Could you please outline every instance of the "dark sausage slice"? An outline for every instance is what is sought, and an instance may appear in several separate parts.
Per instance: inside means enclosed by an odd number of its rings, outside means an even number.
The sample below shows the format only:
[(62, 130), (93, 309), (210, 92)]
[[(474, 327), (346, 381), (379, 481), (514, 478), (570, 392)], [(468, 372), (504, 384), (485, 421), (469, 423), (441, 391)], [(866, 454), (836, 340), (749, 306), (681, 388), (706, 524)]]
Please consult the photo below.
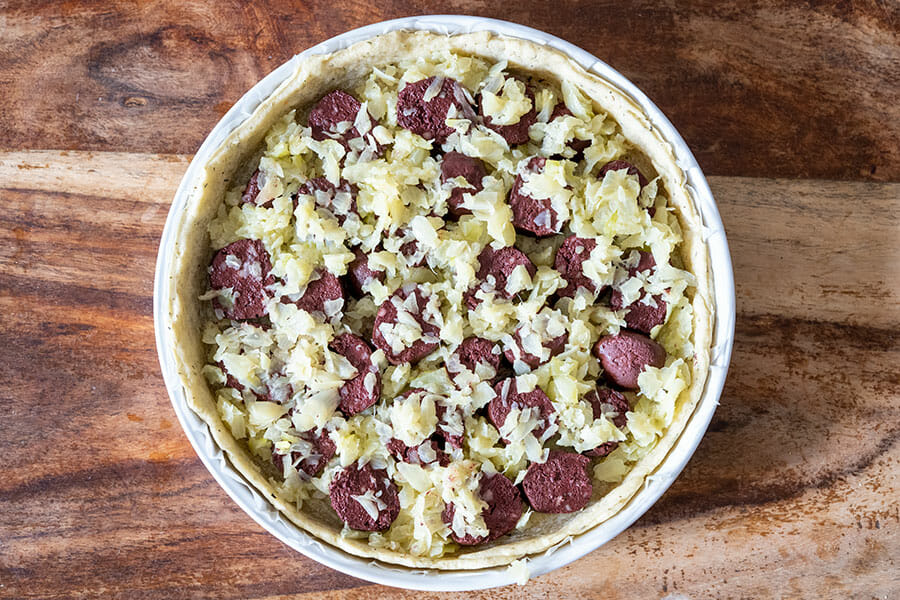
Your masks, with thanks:
[(535, 511), (547, 513), (570, 513), (583, 509), (590, 500), (592, 493), (591, 477), (588, 472), (590, 459), (582, 454), (559, 451), (551, 451), (545, 463), (532, 463), (529, 467), (522, 484), (528, 502)]
[(554, 262), (554, 268), (560, 273), (567, 283), (566, 287), (556, 292), (561, 297), (574, 297), (578, 288), (582, 287), (593, 293), (598, 291), (595, 283), (583, 273), (583, 262), (588, 259), (591, 253), (596, 248), (596, 240), (588, 238), (581, 238), (573, 235), (566, 238), (558, 250)]
[(637, 175), (639, 182), (641, 188), (645, 187), (648, 183), (648, 181), (644, 175), (634, 165), (627, 161), (621, 160), (614, 160), (604, 165), (598, 172), (598, 179), (602, 180), (607, 172), (625, 169), (629, 175)]
[(466, 369), (475, 374), (481, 373), (485, 374), (484, 379), (489, 380), (495, 378), (499, 370), (502, 356), (496, 344), (486, 339), (473, 336), (464, 339), (454, 352), (451, 359), (446, 363), (446, 370), (452, 378)]
[(508, 378), (494, 385), (495, 397), (489, 402), (487, 410), (488, 417), (494, 426), (500, 431), (508, 415), (513, 408), (523, 409), (533, 407), (537, 407), (542, 421), (532, 433), (539, 439), (555, 420), (555, 409), (546, 394), (538, 386), (528, 393), (517, 393), (515, 378)]
[[(335, 453), (336, 446), (329, 436), (327, 431), (323, 430), (316, 431), (309, 430), (301, 433), (300, 437), (312, 445), (311, 453), (305, 455), (297, 451), (291, 452), (290, 457), (292, 465), (310, 477), (318, 476)], [(273, 462), (278, 469), (279, 473), (283, 473), (286, 455), (275, 451), (272, 455)]]
[(470, 157), (455, 151), (451, 151), (444, 154), (441, 165), (441, 182), (445, 183), (461, 176), (470, 184), (468, 188), (454, 187), (448, 200), (448, 208), (450, 213), (458, 217), (472, 212), (462, 206), (464, 193), (474, 194), (483, 190), (482, 179), (487, 175), (482, 162), (478, 159)]
[[(474, 545), (494, 540), (504, 535), (513, 529), (522, 515), (522, 502), (518, 489), (502, 473), (496, 473), (489, 475), (485, 473), (481, 478), (479, 485), (479, 494), (481, 498), (487, 505), (481, 515), (489, 532), (488, 536), (476, 537), (469, 534), (462, 536), (458, 536), (451, 531), (451, 538), (460, 545)], [(442, 516), (442, 521), (452, 526), (455, 508), (452, 502), (445, 506)]]
[(535, 109), (535, 100), (533, 91), (529, 85), (522, 82), (525, 86), (525, 95), (530, 100), (531, 108), (528, 112), (521, 116), (519, 120), (515, 123), (507, 125), (503, 125), (493, 124), (491, 117), (484, 115), (483, 104), (483, 97), (479, 95), (479, 114), (483, 116), (485, 126), (494, 131), (504, 138), (510, 146), (526, 143), (529, 141), (529, 129), (536, 121), (537, 115)]
[[(641, 331), (649, 334), (654, 327), (665, 322), (667, 311), (667, 304), (660, 294), (652, 296), (656, 307), (641, 302), (647, 293), (642, 290), (638, 299), (626, 307), (624, 306), (621, 292), (617, 289), (613, 289), (610, 298), (610, 305), (613, 310), (620, 310), (627, 308), (628, 312), (625, 317), (626, 324), (629, 328)], [(638, 264), (628, 269), (629, 277), (634, 277), (638, 272), (651, 271), (655, 269), (655, 261), (651, 253), (639, 250), (640, 256)]]
[(274, 375), (270, 375), (269, 381), (265, 385), (265, 391), (256, 395), (259, 401), (267, 401), (282, 404), (286, 402), (293, 396), (294, 392), (293, 388), (288, 378), (284, 374), (279, 372)]
[[(339, 278), (323, 268), (315, 270), (318, 275), (317, 279), (312, 280), (307, 283), (306, 289), (299, 299), (293, 302), (297, 307), (310, 313), (318, 312), (330, 318), (332, 316), (327, 313), (325, 307), (326, 302), (345, 299)], [(284, 295), (280, 302), (287, 303), (292, 302)]]
[(424, 96), (436, 78), (430, 77), (407, 85), (398, 93), (397, 110), (397, 119), (400, 126), (427, 139), (442, 143), (456, 130), (445, 124), (450, 107), (455, 105), (457, 117), (473, 119), (474, 112), (462, 88), (457, 81), (451, 78), (444, 78), (434, 86), (440, 86), (435, 95), (425, 102)]
[[(257, 204), (257, 198), (261, 188), (259, 184), (260, 171), (257, 169), (250, 178), (241, 198), (241, 204)], [(271, 198), (270, 200), (260, 205), (264, 208), (272, 208), (273, 204)]]
[[(591, 404), (594, 420), (605, 416), (610, 418), (615, 426), (620, 429), (624, 428), (627, 423), (626, 413), (631, 410), (627, 400), (620, 392), (606, 387), (597, 387), (582, 398)], [(618, 442), (612, 441), (601, 444), (592, 450), (587, 450), (584, 454), (591, 457), (602, 457), (612, 452), (618, 446)]]
[[(354, 97), (341, 90), (335, 90), (322, 97), (310, 111), (308, 121), (314, 139), (318, 141), (329, 139), (334, 139), (340, 142), (349, 152), (350, 146), (350, 140), (367, 135), (370, 132), (359, 132), (354, 124), (362, 104)], [(369, 120), (372, 126), (377, 125), (377, 121), (369, 114)], [(380, 155), (381, 149), (379, 145), (372, 140), (376, 149), (376, 154)]]
[[(382, 531), (388, 529), (399, 513), (400, 508), (397, 488), (384, 469), (373, 469), (370, 463), (360, 467), (357, 463), (347, 467), (335, 475), (329, 487), (331, 505), (343, 522), (352, 529), (364, 531)], [(370, 492), (378, 515), (373, 517), (354, 496), (363, 496)]]
[[(575, 151), (576, 157), (591, 145), (591, 141), (574, 138), (567, 143), (568, 147)], [(573, 113), (567, 108), (563, 102), (559, 102), (554, 108), (550, 117), (550, 122), (561, 116), (573, 116)]]
[[(342, 179), (337, 187), (325, 177), (318, 177), (308, 180), (298, 188), (298, 194), (312, 196), (317, 207), (326, 211), (342, 225), (351, 213), (358, 214), (356, 202), (357, 187)], [(295, 197), (293, 206), (297, 207), (297, 198)]]
[(233, 377), (226, 368), (223, 362), (220, 361), (215, 364), (222, 370), (226, 378), (225, 387), (234, 389), (238, 391), (244, 391), (244, 386), (238, 382), (238, 380)]
[[(434, 437), (439, 440), (443, 440), (449, 446), (455, 448), (462, 448), (465, 435), (464, 417), (459, 407), (448, 408), (445, 404), (436, 403), (436, 413), (438, 421), (437, 430)], [(459, 424), (462, 424), (462, 429), (460, 430)]]
[(495, 251), (489, 244), (478, 256), (479, 268), (476, 274), (476, 278), (481, 284), (467, 291), (464, 297), (466, 304), (470, 310), (474, 310), (482, 301), (474, 295), (479, 288), (485, 291), (495, 291), (498, 297), (510, 299), (514, 296), (506, 291), (507, 280), (517, 266), (521, 265), (525, 267), (531, 277), (535, 276), (536, 268), (523, 252), (513, 247), (505, 247)]
[(534, 369), (550, 360), (550, 358), (559, 354), (563, 351), (568, 340), (568, 332), (554, 338), (547, 340), (542, 340), (542, 346), (550, 351), (548, 358), (543, 361), (541, 356), (538, 356), (525, 352), (522, 346), (521, 327), (515, 331), (513, 338), (516, 344), (516, 349), (509, 349), (505, 350), (504, 355), (511, 364), (514, 364), (517, 359), (522, 361), (528, 365), (531, 369)]
[[(441, 449), (438, 441), (431, 439), (427, 439), (417, 446), (410, 447), (400, 440), (393, 437), (387, 444), (387, 448), (390, 454), (398, 460), (412, 464), (421, 465), (431, 464), (436, 462), (441, 466), (447, 466), (451, 461), (450, 457)], [(433, 459), (429, 453), (427, 461), (420, 453), (420, 449), (424, 446), (429, 446), (434, 457)]]
[[(347, 416), (351, 416), (368, 408), (377, 402), (381, 394), (381, 374), (377, 366), (373, 364), (371, 357), (372, 352), (371, 348), (365, 340), (351, 333), (345, 333), (335, 337), (330, 344), (331, 349), (346, 358), (354, 367), (357, 371), (357, 375), (343, 384), (339, 391), (340, 397), (339, 409)], [(370, 373), (374, 377), (367, 377)]]
[(364, 286), (368, 285), (371, 281), (376, 280), (383, 283), (385, 279), (385, 272), (383, 271), (372, 269), (369, 264), (369, 257), (362, 250), (357, 248), (353, 251), (355, 256), (354, 260), (348, 265), (348, 271), (346, 275), (346, 280), (349, 288), (352, 293), (360, 297), (365, 294)]
[[(426, 252), (420, 248), (416, 240), (413, 239), (403, 244), (400, 248), (400, 253), (405, 257), (408, 267), (421, 267), (425, 265), (427, 260)], [(410, 233), (404, 235), (412, 235)]]
[(593, 349), (594, 355), (598, 357), (608, 380), (621, 387), (628, 389), (638, 389), (638, 376), (648, 366), (660, 368), (665, 365), (666, 353), (662, 346), (643, 334), (627, 330), (621, 330), (619, 334), (602, 337), (595, 345)]
[[(426, 321), (423, 312), (429, 300), (418, 285), (408, 284), (398, 290), (380, 306), (375, 318), (372, 336), (373, 343), (384, 352), (389, 362), (396, 365), (406, 363), (414, 364), (435, 350), (439, 344), (439, 327), (433, 323)], [(394, 325), (398, 323), (398, 314), (400, 310), (407, 311), (420, 326), (422, 331), (422, 337), (395, 353), (392, 348), (392, 344), (386, 339), (382, 325)], [(410, 307), (406, 304), (410, 298), (415, 298)]]
[(212, 260), (209, 272), (210, 285), (213, 290), (232, 289), (235, 296), (234, 305), (230, 307), (223, 306), (218, 298), (213, 299), (214, 308), (222, 310), (227, 318), (235, 320), (243, 320), (261, 317), (267, 314), (266, 303), (270, 296), (267, 287), (275, 282), (274, 277), (270, 275), (271, 265), (269, 256), (260, 240), (250, 239), (243, 239), (234, 242), (219, 250)]
[[(601, 168), (598, 173), (598, 179), (602, 180), (607, 172), (625, 169), (629, 175), (637, 175), (641, 190), (649, 183), (646, 178), (632, 163), (622, 160), (616, 160), (608, 163)], [(651, 218), (655, 215), (655, 206), (645, 207)]]
[[(551, 199), (535, 199), (521, 191), (523, 184), (523, 172), (519, 172), (510, 191), (508, 201), (513, 213), (513, 223), (517, 229), (533, 234), (538, 237), (543, 237), (558, 234), (567, 222), (561, 220), (552, 206)], [(547, 160), (542, 157), (532, 157), (526, 165), (525, 172), (542, 173)]]

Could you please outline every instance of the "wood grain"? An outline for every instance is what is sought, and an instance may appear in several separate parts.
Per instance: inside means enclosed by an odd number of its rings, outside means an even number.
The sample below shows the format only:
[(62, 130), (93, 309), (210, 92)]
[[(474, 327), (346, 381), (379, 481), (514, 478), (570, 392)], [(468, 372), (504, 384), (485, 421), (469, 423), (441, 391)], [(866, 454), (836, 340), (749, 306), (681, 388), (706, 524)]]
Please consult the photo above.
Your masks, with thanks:
[(0, 117), (0, 149), (61, 149), (193, 153), (216, 120), (254, 83), (292, 55), (342, 31), (377, 21), (414, 14), (457, 13), (508, 19), (556, 34), (599, 56), (629, 77), (659, 105), (685, 137), (707, 174), (900, 181), (900, 3), (875, 0), (801, 3), (779, 0), (727, 3), (715, 0), (669, 3), (522, 0), (511, 10), (507, 3), (482, 0), (417, 1), (385, 0), (380, 2), (313, 0), (138, 2), (96, 0), (44, 2), (17, 0), (0, 2), (0, 94), (5, 101)]
[[(430, 598), (455, 596), (391, 590), (341, 575), (290, 551), (241, 512), (203, 469), (176, 422), (157, 367), (152, 328), (151, 284), (157, 245), (168, 205), (188, 160), (185, 156), (96, 152), (0, 151), (0, 400), (5, 409), (0, 425), (0, 446), (4, 450), (0, 496), (0, 598)], [(710, 180), (725, 222), (735, 265), (739, 314), (735, 351), (726, 389), (710, 429), (684, 473), (651, 511), (617, 539), (572, 565), (518, 587), (464, 596), (476, 598), (660, 598), (677, 593), (689, 598), (878, 598), (900, 596), (900, 510), (900, 340), (900, 185), (717, 177)]]

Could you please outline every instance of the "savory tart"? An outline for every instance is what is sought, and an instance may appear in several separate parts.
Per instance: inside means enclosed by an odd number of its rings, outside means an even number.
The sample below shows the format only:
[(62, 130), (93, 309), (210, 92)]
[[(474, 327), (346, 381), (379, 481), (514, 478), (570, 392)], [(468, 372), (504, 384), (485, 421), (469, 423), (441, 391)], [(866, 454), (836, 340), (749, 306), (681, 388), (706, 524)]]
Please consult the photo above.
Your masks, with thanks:
[(230, 136), (209, 162), (180, 225), (174, 262), (170, 320), (188, 403), (205, 421), (234, 466), (298, 527), (353, 554), (409, 566), (460, 569), (503, 564), (550, 547), (611, 517), (635, 494), (677, 440), (702, 392), (708, 366), (711, 308), (707, 257), (699, 218), (668, 144), (623, 93), (555, 51), (526, 41), (482, 33), (452, 36), (394, 31), (326, 56), (312, 56)]

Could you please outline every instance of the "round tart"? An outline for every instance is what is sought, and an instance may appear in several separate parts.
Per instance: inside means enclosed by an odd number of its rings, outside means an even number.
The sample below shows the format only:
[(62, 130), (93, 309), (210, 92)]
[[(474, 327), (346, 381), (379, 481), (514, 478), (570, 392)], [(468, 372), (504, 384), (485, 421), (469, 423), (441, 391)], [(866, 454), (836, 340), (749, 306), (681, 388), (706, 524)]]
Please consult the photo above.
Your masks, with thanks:
[(169, 321), (188, 402), (241, 473), (299, 528), (350, 553), (408, 566), (462, 569), (503, 564), (546, 549), (611, 517), (636, 493), (677, 440), (703, 390), (708, 368), (711, 317), (710, 286), (702, 227), (670, 148), (624, 94), (549, 47), (484, 32), (451, 36), (399, 30), (324, 56), (312, 56), (231, 135), (213, 156), (178, 228)]

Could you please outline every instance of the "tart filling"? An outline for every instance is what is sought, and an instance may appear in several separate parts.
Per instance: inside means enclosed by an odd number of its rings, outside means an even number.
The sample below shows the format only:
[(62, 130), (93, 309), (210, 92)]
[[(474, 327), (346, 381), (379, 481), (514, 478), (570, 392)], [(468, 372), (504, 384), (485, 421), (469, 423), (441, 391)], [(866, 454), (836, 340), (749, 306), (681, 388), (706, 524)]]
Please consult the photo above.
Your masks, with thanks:
[(285, 514), (323, 538), (359, 553), (413, 565), (447, 566), (483, 547), (516, 547), (484, 564), (497, 564), (546, 547), (517, 544), (584, 530), (626, 499), (620, 485), (643, 464), (671, 446), (705, 372), (706, 338), (696, 354), (697, 324), (707, 317), (694, 300), (707, 284), (693, 272), (691, 231), (683, 231), (683, 207), (653, 159), (624, 136), (623, 128), (576, 83), (448, 47), (381, 63), (271, 120), (261, 149), (228, 184), (207, 225), (210, 259), (200, 300), (206, 363), (201, 369), (215, 402), (215, 414), (241, 449), (225, 444), (232, 458), (244, 452), (254, 463), (234, 462), (272, 496)]

